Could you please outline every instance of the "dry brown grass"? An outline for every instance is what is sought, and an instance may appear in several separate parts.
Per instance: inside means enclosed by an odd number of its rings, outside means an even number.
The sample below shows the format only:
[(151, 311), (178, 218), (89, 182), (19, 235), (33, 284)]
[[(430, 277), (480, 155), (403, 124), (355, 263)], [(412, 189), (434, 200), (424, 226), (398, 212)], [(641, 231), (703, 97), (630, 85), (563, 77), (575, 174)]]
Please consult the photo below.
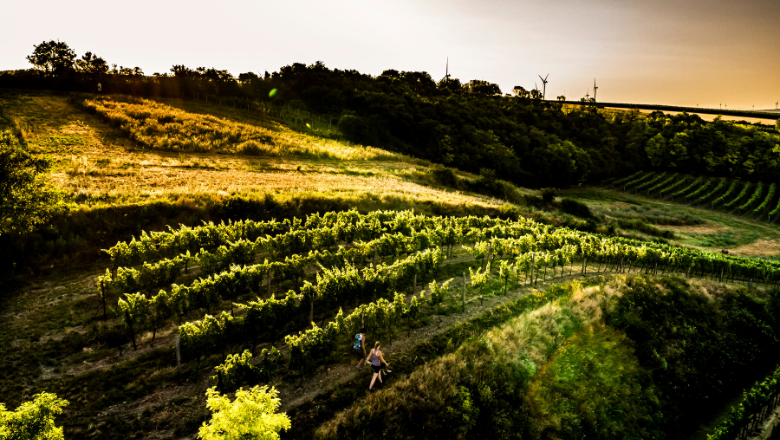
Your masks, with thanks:
[[(457, 205), (498, 206), (503, 202), (491, 198), (436, 189), (426, 185), (427, 162), (380, 150), (362, 148), (293, 131), (271, 121), (263, 123), (274, 125), (268, 131), (311, 149), (315, 145), (335, 151), (347, 152), (343, 158), (267, 158), (234, 154), (197, 153), (142, 149), (119, 129), (110, 127), (96, 116), (82, 111), (68, 103), (66, 96), (24, 95), (16, 99), (7, 99), (7, 95), (0, 95), (5, 112), (31, 127), (27, 143), (33, 151), (49, 154), (57, 161), (52, 178), (57, 187), (67, 192), (74, 202), (92, 204), (116, 204), (143, 202), (155, 199), (176, 199), (180, 196), (206, 194), (225, 195), (256, 192), (299, 193), (321, 193), (326, 196), (371, 198), (379, 202), (386, 198), (405, 199), (413, 203), (435, 202)], [(245, 117), (238, 122), (216, 118), (230, 124), (243, 124), (248, 121)], [(184, 111), (166, 106), (174, 111)]]
[(743, 245), (730, 249), (729, 252), (734, 254), (747, 256), (766, 257), (780, 255), (780, 239), (764, 239), (748, 244)]
[(656, 225), (659, 229), (672, 231), (678, 233), (710, 234), (720, 233), (728, 231), (729, 229), (723, 226), (710, 223), (698, 225), (684, 225), (680, 226), (666, 225)]

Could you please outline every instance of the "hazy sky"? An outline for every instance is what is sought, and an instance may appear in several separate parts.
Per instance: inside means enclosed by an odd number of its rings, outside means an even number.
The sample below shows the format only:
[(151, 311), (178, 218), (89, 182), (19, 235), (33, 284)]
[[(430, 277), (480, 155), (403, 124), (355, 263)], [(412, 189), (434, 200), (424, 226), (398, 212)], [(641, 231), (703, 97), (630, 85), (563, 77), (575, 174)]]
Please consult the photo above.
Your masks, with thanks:
[(463, 81), (483, 79), (498, 83), (505, 93), (517, 84), (532, 89), (549, 72), (548, 98), (565, 93), (569, 99), (578, 99), (592, 90), (594, 76), (599, 81), (598, 101), (677, 104), (737, 108), (773, 108), (780, 97), (780, 0), (549, 0), (545, 1), (453, 0), (330, 0), (239, 0), (170, 2), (164, 0), (123, 2), (85, 1), (2, 0), (3, 25), (0, 29), (0, 70), (30, 67), (25, 58), (43, 40), (58, 39), (66, 42), (80, 55), (90, 50), (113, 64), (142, 68), (146, 74), (169, 71), (171, 64), (224, 68), (232, 73), (273, 71), (293, 62), (312, 63), (320, 59), (330, 68), (354, 69), (376, 75), (389, 68), (429, 72), (438, 81), (444, 74), (446, 56), (450, 58), (450, 73)]

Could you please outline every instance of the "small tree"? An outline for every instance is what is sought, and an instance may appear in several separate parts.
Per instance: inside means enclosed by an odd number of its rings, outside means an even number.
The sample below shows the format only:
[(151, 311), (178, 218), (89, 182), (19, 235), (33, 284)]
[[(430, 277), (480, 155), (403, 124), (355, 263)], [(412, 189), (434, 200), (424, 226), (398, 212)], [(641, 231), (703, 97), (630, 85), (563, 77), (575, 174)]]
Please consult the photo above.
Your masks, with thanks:
[(10, 233), (19, 234), (29, 232), (37, 225), (45, 222), (61, 207), (58, 205), (59, 195), (46, 181), (46, 173), (51, 168), (51, 163), (48, 158), (34, 157), (20, 145), (17, 139), (9, 132), (0, 132), (0, 235)]
[(6, 410), (4, 405), (0, 403), (0, 439), (60, 440), (64, 439), (62, 428), (54, 425), (54, 418), (62, 412), (62, 408), (68, 405), (68, 401), (58, 398), (56, 394), (43, 392), (35, 395), (33, 401), (24, 403), (14, 411)]
[(235, 393), (235, 399), (232, 403), (228, 397), (221, 395), (214, 386), (206, 391), (207, 407), (212, 413), (212, 419), (204, 423), (199, 430), (199, 438), (205, 440), (235, 440), (251, 438), (255, 439), (272, 440), (279, 439), (279, 431), (291, 429), (291, 421), (285, 413), (277, 414), (280, 403), (277, 390), (272, 386), (269, 391), (267, 386), (256, 386), (248, 390), (240, 389)]

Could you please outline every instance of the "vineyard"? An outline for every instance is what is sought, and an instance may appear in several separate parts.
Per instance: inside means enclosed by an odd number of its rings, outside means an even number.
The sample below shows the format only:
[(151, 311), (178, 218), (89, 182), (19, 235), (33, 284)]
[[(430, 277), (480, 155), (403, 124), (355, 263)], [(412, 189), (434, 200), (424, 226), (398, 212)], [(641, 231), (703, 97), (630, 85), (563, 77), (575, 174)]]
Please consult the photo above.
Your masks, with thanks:
[(603, 182), (605, 186), (633, 193), (639, 193), (646, 196), (692, 204), (696, 206), (701, 206), (771, 223), (775, 223), (780, 213), (780, 198), (776, 192), (776, 183), (751, 182), (709, 177), (696, 177), (674, 173), (639, 172), (621, 179), (610, 179)]
[[(452, 278), (444, 279), (439, 274), (456, 246), (464, 248), (479, 264), (469, 268), (469, 301), (484, 298), (486, 285), (492, 277), (493, 294), (504, 295), (508, 288), (596, 268), (596, 272), (670, 274), (723, 281), (779, 285), (780, 263), (696, 251), (666, 245), (605, 236), (543, 225), (527, 219), (513, 220), (470, 217), (461, 218), (421, 216), (410, 212), (375, 212), (365, 215), (352, 211), (276, 222), (241, 221), (147, 233), (106, 250), (114, 264), (96, 281), (104, 318), (119, 316), (135, 349), (137, 335), (152, 331), (152, 341), (160, 330), (178, 325), (181, 357), (185, 362), (197, 362), (205, 355), (220, 353), (228, 358), (216, 371), (221, 384), (233, 388), (253, 377), (253, 382), (270, 380), (280, 371), (299, 371), (301, 379), (319, 366), (327, 364), (362, 326), (385, 339), (418, 325), (419, 320), (446, 305), (466, 308), (465, 272), (462, 296), (448, 289)], [(251, 362), (257, 344), (272, 344)]]

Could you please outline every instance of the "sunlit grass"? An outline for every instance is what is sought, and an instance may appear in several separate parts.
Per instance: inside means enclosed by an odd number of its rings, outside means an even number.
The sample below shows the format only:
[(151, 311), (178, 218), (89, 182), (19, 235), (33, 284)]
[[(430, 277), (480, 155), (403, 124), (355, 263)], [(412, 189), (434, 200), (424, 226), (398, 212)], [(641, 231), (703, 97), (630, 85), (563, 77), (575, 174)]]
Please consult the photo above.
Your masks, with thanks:
[(403, 156), (375, 148), (349, 145), (338, 141), (300, 134), (289, 130), (273, 130), (259, 126), (237, 122), (215, 116), (189, 112), (151, 100), (133, 99), (128, 101), (114, 100), (108, 96), (92, 99), (86, 99), (80, 104), (87, 110), (95, 113), (105, 119), (109, 124), (122, 130), (134, 141), (147, 148), (194, 152), (219, 152), (260, 156), (326, 158), (349, 160), (404, 160)]

